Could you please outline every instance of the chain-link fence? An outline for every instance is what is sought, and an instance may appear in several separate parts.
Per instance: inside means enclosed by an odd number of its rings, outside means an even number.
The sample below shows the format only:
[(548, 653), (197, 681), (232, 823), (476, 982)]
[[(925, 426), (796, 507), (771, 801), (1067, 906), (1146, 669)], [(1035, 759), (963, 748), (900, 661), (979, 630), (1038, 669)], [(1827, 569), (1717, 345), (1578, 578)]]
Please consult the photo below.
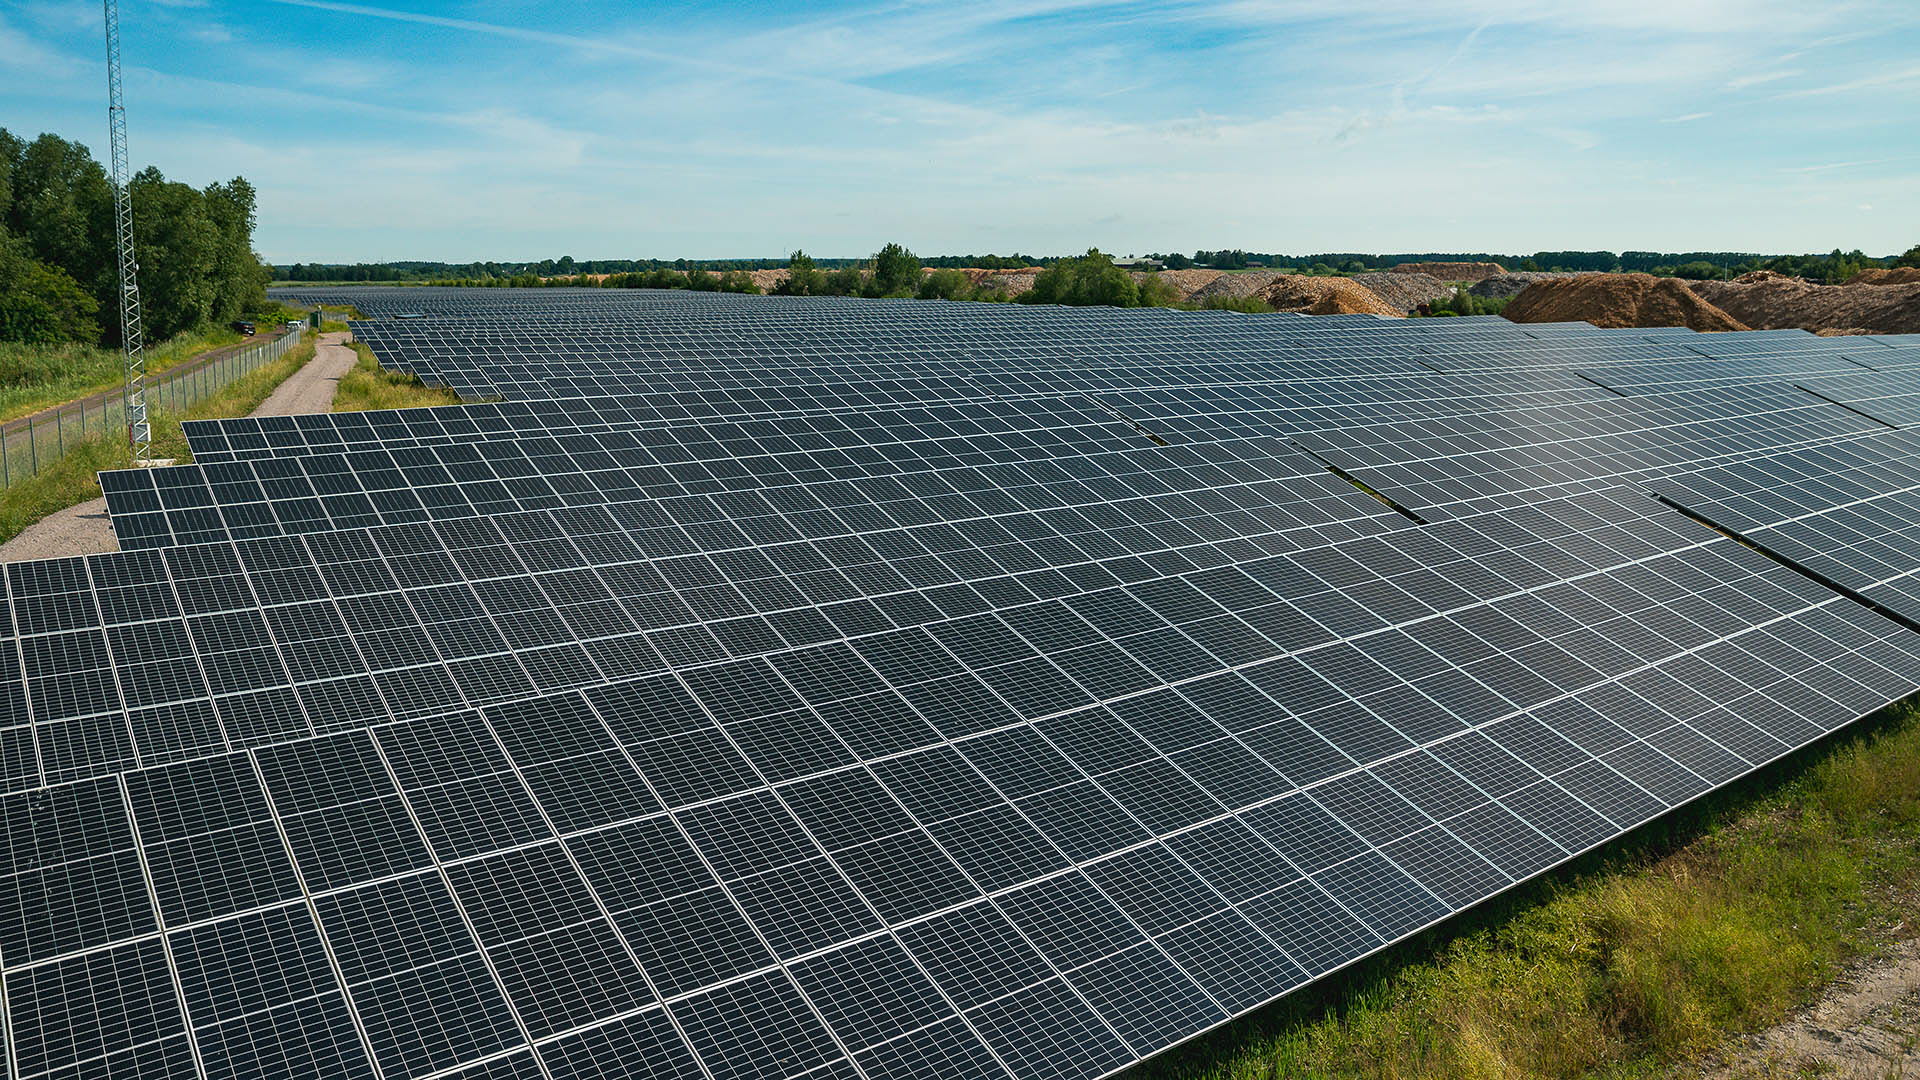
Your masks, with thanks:
[[(125, 437), (124, 394), (117, 390), (9, 421), (0, 430), (0, 490), (29, 478), (59, 459), (73, 443), (105, 432)], [(301, 331), (285, 330), (277, 338), (202, 360), (191, 360), (146, 379), (146, 397), (149, 414), (177, 413), (210, 396), (238, 378), (276, 360), (301, 341)]]

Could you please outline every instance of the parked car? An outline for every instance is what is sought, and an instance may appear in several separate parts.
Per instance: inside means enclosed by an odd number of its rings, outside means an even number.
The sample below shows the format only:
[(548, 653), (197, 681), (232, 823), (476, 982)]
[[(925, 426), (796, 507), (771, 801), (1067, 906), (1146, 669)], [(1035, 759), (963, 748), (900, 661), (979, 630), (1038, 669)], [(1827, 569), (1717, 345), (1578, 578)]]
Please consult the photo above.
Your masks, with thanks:
[(239, 320), (232, 323), (231, 326), (234, 331), (250, 336), (256, 333), (255, 323), (245, 320)]
[(290, 330), (301, 330), (305, 324), (299, 320), (286, 320), (284, 326)]

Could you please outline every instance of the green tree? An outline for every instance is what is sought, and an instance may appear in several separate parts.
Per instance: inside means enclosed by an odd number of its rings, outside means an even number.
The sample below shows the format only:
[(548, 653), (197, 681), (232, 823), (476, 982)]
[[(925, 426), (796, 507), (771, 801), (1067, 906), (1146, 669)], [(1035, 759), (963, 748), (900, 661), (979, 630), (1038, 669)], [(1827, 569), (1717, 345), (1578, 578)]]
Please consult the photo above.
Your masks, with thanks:
[(230, 181), (210, 185), (202, 192), (208, 215), (218, 233), (217, 263), (214, 272), (215, 297), (211, 317), (215, 322), (224, 323), (246, 312), (261, 310), (266, 304), (265, 289), (271, 277), (271, 270), (262, 264), (252, 250), (251, 242), (255, 221), (256, 190), (241, 176)]
[(801, 250), (795, 250), (788, 259), (789, 277), (775, 289), (776, 294), (798, 296), (813, 295), (820, 292), (823, 285), (823, 277), (812, 259)]
[[(105, 172), (84, 146), (44, 133), (24, 146), (9, 135), (8, 147), (19, 147), (9, 169), (11, 191), (5, 224), (26, 246), (28, 255), (47, 265), (61, 269), (92, 294), (103, 309), (111, 308), (117, 324), (117, 307), (112, 307), (116, 289), (113, 271), (112, 189)], [(109, 330), (117, 336), (117, 325)]]
[(0, 341), (52, 344), (75, 341), (91, 344), (99, 340), (98, 306), (94, 298), (64, 271), (28, 257), (24, 244), (11, 237), (0, 235)]
[(966, 274), (957, 269), (938, 269), (924, 276), (917, 294), (920, 299), (958, 300), (967, 298), (971, 292), (971, 284)]
[(920, 260), (909, 250), (897, 243), (888, 243), (875, 255), (870, 290), (880, 296), (911, 296), (917, 293), (922, 275)]
[(718, 287), (720, 291), (733, 293), (752, 294), (760, 294), (761, 290), (747, 271), (735, 269), (720, 275)]
[(1127, 273), (1114, 265), (1110, 256), (1095, 248), (1078, 258), (1060, 260), (1038, 274), (1033, 287), (1018, 298), (1027, 303), (1132, 307), (1140, 305), (1139, 288)]
[(825, 295), (852, 296), (861, 294), (865, 284), (865, 277), (858, 266), (846, 266), (825, 275), (822, 285), (822, 291)]
[(1889, 264), (1893, 267), (1907, 267), (1920, 268), (1920, 245), (1915, 245)]
[(1176, 252), (1167, 254), (1161, 258), (1167, 270), (1182, 270), (1192, 268), (1193, 260), (1184, 254)]
[(158, 169), (150, 166), (134, 176), (129, 186), (134, 208), (136, 261), (139, 265), (143, 323), (155, 341), (211, 322), (216, 296), (215, 271), (219, 261), (219, 237), (200, 192), (187, 185), (166, 180)]

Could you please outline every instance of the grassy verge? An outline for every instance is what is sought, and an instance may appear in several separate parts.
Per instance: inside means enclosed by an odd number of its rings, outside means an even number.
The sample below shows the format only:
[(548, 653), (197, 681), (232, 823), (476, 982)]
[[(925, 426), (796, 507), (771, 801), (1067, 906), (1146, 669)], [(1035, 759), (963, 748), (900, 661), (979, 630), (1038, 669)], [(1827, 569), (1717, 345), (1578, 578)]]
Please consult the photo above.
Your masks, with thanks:
[(1847, 962), (1874, 953), (1912, 929), (1920, 908), (1920, 709), (1909, 703), (1771, 780), (1708, 800), (1654, 837), (1641, 837), (1576, 874), (1539, 882), (1425, 956), (1366, 966), (1317, 1000), (1280, 1006), (1155, 1064), (1146, 1075), (1211, 1080), (1267, 1080), (1288, 1077), (1486, 1078), (1698, 1075), (1698, 1063), (1733, 1035), (1766, 1027), (1806, 1002)]
[[(9, 420), (121, 385), (124, 378), (123, 356), (117, 351), (79, 344), (39, 345), (0, 342), (0, 420)], [(147, 372), (157, 374), (209, 350), (243, 341), (239, 333), (221, 329), (185, 333), (146, 350)]]
[(450, 390), (425, 387), (416, 377), (390, 372), (380, 367), (369, 346), (356, 342), (352, 346), (359, 358), (354, 367), (339, 381), (332, 412), (347, 412), (458, 404), (461, 399)]
[[(106, 433), (69, 441), (64, 455), (35, 475), (0, 492), (0, 541), (6, 541), (49, 514), (100, 496), (97, 472), (129, 467), (132, 462), (124, 438), (117, 433)], [(310, 336), (277, 359), (241, 377), (182, 412), (153, 411), (154, 457), (187, 460), (191, 457), (181, 429), (182, 420), (245, 415), (260, 404), (282, 382), (313, 357), (315, 346)]]

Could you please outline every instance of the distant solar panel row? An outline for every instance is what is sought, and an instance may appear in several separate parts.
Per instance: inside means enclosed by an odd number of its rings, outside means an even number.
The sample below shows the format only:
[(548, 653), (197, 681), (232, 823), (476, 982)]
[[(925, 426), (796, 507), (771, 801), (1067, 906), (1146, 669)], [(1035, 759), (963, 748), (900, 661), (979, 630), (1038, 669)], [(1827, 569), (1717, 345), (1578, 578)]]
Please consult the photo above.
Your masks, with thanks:
[(0, 1077), (746, 1078), (1099, 1077), (1130, 1065), (1499, 892), (1920, 688), (1920, 441), (1908, 430), (1911, 341), (1513, 326), (1500, 320), (1378, 320), (587, 290), (353, 289), (285, 297), (357, 305), (382, 361), (496, 401), (429, 410), (192, 424), (193, 465), (103, 475), (122, 553), (8, 566), (0, 615)]

